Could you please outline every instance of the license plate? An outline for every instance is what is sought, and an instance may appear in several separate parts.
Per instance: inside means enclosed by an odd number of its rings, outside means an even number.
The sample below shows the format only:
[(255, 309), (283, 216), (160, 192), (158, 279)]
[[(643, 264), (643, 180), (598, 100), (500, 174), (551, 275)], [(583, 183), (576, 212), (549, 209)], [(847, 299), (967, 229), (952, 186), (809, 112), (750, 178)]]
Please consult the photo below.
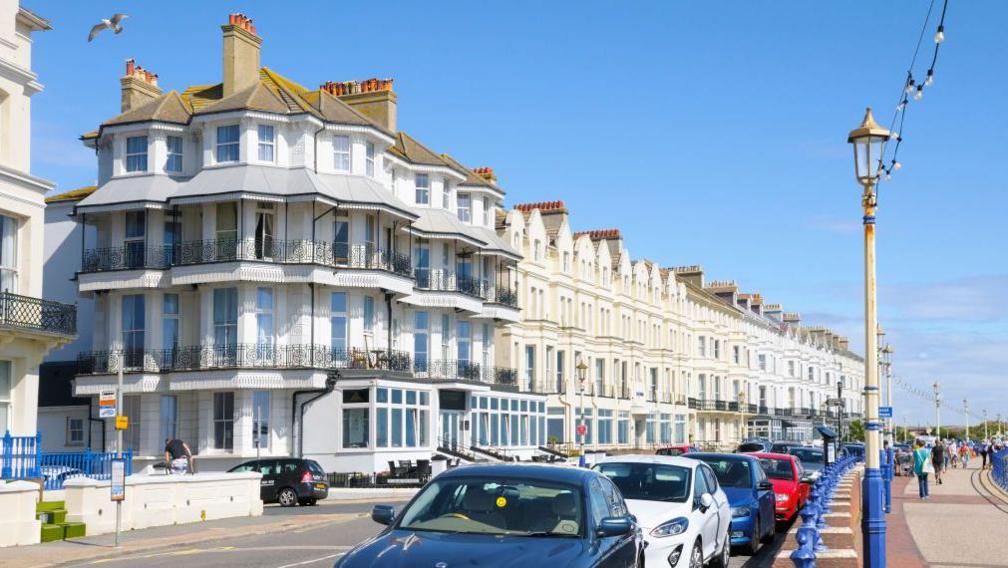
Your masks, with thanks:
[(316, 483), (315, 485), (315, 489), (320, 490), (326, 490), (326, 485), (322, 483)]

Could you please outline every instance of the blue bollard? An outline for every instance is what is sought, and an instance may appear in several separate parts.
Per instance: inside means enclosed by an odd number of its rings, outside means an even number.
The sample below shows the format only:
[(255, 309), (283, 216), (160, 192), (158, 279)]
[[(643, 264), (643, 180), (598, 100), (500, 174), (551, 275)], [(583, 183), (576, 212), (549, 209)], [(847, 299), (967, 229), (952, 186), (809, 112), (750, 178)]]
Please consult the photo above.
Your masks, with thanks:
[(796, 539), (799, 546), (791, 553), (790, 558), (796, 568), (815, 568), (816, 554), (809, 546), (809, 536), (799, 530)]

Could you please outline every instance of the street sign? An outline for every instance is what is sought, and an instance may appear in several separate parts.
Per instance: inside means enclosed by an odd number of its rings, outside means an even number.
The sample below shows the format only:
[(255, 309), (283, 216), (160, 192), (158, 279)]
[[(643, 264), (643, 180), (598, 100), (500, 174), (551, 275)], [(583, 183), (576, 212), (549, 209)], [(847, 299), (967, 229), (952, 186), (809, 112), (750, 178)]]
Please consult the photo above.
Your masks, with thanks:
[(587, 428), (585, 424), (579, 424), (577, 427), (577, 434), (580, 436), (584, 436), (587, 432)]
[(843, 400), (838, 398), (827, 398), (826, 403), (827, 406), (843, 406), (844, 404)]
[(128, 416), (124, 415), (117, 415), (115, 418), (115, 430), (126, 430), (129, 425), (129, 421)]
[(111, 501), (123, 501), (125, 497), (125, 461), (122, 459), (113, 459), (111, 462)]
[(879, 406), (879, 418), (893, 418), (893, 408), (888, 406)]
[(116, 392), (113, 388), (108, 390), (101, 390), (99, 396), (99, 418), (114, 418), (117, 413), (117, 397)]

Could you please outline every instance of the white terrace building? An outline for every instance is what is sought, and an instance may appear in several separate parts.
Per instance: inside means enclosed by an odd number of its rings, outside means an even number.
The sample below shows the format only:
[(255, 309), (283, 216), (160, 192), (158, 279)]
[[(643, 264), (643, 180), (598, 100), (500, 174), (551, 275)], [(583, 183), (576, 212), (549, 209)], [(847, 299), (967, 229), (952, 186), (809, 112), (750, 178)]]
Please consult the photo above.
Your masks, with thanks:
[[(808, 330), (785, 320), (778, 305), (764, 314), (759, 295), (738, 294), (735, 284), (721, 283), (705, 286), (700, 266), (663, 269), (650, 261), (633, 261), (617, 229), (573, 233), (563, 201), (521, 204), (502, 216), (497, 230), (505, 240), (523, 253), (516, 284), (522, 308), (522, 322), (505, 328), (497, 340), (498, 364), (517, 368), (521, 390), (547, 393), (547, 437), (552, 443), (574, 445), (582, 442), (575, 429), (582, 418), (587, 430), (583, 442), (590, 449), (648, 448), (658, 445), (695, 443), (708, 447), (730, 448), (746, 435), (806, 439), (811, 436), (812, 424), (827, 417), (825, 402), (839, 380), (846, 384), (843, 394), (848, 414), (860, 411), (858, 357), (846, 350), (846, 342), (824, 330)], [(581, 362), (586, 369), (581, 377), (577, 369)]]
[(126, 444), (142, 459), (157, 459), (167, 435), (178, 435), (197, 451), (205, 469), (221, 469), (254, 455), (303, 455), (317, 458), (328, 471), (373, 471), (386, 469), (389, 460), (430, 458), (439, 446), (460, 455), (475, 452), (529, 456), (544, 442), (545, 398), (516, 390), (514, 370), (495, 367), (494, 335), (502, 324), (520, 317), (509, 274), (520, 255), (496, 235), (493, 222), (505, 196), (487, 167), (474, 172), (395, 130), (396, 97), (388, 80), (325, 84), (311, 91), (258, 64), (261, 40), (250, 20), (234, 14), (223, 29), (224, 77), (221, 83), (161, 93), (156, 76), (129, 61), (122, 82), (123, 113), (82, 138), (98, 154), (99, 187), (75, 206), (74, 217), (86, 227), (78, 284), (81, 296), (95, 298), (93, 350), (81, 354), (74, 394), (91, 397), (114, 385), (120, 365), (125, 373), (125, 413), (132, 418)]
[[(31, 67), (32, 33), (51, 29), (48, 21), (19, 6), (18, 0), (0, 0), (0, 438), (7, 432), (14, 436), (36, 436), (37, 400), (40, 362), (47, 352), (72, 340), (75, 332), (75, 307), (42, 299), (42, 264), (33, 259), (40, 258), (43, 250), (44, 194), (53, 188), (53, 183), (30, 175), (30, 147), (31, 97), (43, 89)], [(4, 450), (0, 447), (0, 471), (9, 470), (11, 464), (4, 461)]]

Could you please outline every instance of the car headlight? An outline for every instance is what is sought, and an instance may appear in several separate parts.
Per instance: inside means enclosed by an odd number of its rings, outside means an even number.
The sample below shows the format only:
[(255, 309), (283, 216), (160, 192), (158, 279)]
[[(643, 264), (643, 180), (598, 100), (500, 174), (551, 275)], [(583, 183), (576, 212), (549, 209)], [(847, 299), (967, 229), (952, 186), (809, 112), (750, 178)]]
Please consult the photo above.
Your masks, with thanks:
[(743, 517), (747, 517), (751, 515), (751, 508), (746, 506), (744, 507), (732, 507), (732, 517), (735, 518)]
[(780, 503), (781, 502), (786, 502), (789, 498), (790, 497), (786, 494), (782, 493), (777, 493), (776, 495), (775, 493), (775, 498), (776, 502)]
[(684, 517), (679, 517), (659, 525), (650, 531), (650, 535), (659, 538), (678, 535), (686, 531), (688, 527), (688, 519)]

